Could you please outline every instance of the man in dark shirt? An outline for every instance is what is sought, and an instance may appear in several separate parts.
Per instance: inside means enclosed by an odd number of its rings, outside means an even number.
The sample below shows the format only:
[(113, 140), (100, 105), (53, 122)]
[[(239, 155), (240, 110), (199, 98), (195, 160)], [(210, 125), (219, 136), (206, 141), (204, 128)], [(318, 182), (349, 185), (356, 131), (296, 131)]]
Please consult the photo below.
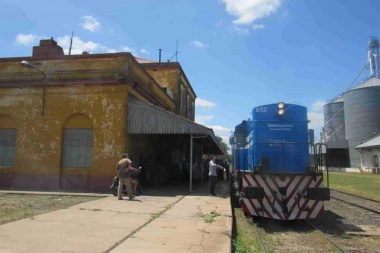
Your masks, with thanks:
[(131, 187), (131, 174), (133, 169), (134, 171), (134, 168), (132, 168), (132, 161), (128, 158), (128, 154), (123, 154), (121, 159), (118, 163), (116, 167), (116, 168), (118, 172), (119, 181), (118, 192), (118, 200), (123, 200), (122, 195), (123, 185), (125, 182), (127, 192), (130, 200), (134, 198), (135, 197), (133, 194)]

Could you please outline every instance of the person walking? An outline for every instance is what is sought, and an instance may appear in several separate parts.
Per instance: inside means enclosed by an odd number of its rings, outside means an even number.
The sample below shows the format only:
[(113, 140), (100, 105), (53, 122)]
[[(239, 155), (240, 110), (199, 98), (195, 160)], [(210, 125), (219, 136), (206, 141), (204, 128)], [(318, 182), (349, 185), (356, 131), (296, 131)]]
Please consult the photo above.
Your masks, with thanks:
[(209, 163), (209, 189), (210, 193), (212, 196), (216, 196), (215, 192), (215, 188), (217, 179), (217, 169), (225, 170), (224, 169), (224, 168), (216, 163), (216, 156), (212, 156), (212, 158)]
[(119, 181), (118, 192), (118, 200), (123, 200), (122, 196), (123, 186), (125, 182), (127, 192), (128, 194), (129, 200), (133, 199), (135, 197), (133, 194), (131, 187), (131, 174), (133, 169), (134, 171), (134, 168), (132, 168), (132, 161), (128, 158), (128, 154), (123, 154), (121, 159), (117, 164), (116, 168), (118, 172)]

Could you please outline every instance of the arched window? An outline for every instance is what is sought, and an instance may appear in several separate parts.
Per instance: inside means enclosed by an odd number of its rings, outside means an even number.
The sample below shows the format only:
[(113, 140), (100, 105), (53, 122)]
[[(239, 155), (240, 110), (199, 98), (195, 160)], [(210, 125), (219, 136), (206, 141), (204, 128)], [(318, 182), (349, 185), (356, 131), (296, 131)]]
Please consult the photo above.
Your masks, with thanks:
[(14, 166), (15, 158), (16, 144), (17, 130), (16, 125), (11, 117), (7, 116), (3, 115), (5, 116), (0, 116), (0, 166)]
[(81, 114), (77, 114), (72, 116), (68, 119), (64, 125), (63, 134), (64, 135), (63, 142), (63, 155), (62, 166), (64, 167), (83, 168), (92, 166), (92, 159), (93, 137), (93, 129), (91, 120), (86, 116)]

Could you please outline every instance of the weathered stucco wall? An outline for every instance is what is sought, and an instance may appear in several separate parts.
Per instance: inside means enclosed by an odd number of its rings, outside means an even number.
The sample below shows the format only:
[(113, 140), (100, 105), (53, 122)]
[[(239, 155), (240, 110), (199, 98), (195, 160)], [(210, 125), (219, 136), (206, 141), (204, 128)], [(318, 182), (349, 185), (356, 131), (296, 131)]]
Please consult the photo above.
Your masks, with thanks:
[[(28, 186), (32, 188), (41, 188), (39, 184), (43, 182), (46, 187), (45, 179), (50, 178), (49, 187), (58, 188), (65, 176), (74, 175), (78, 177), (78, 185), (74, 188), (90, 188), (97, 188), (109, 184), (111, 179), (115, 174), (115, 164), (120, 158), (120, 154), (127, 151), (126, 141), (127, 96), (129, 88), (127, 85), (116, 85), (112, 86), (81, 86), (47, 87), (45, 93), (44, 115), (42, 115), (42, 105), (43, 87), (38, 87), (18, 89), (14, 88), (8, 88), (0, 89), (0, 127), (5, 128), (12, 125), (17, 127), (16, 159), (14, 167), (0, 167), (0, 172), (2, 176), (2, 184), (6, 186), (10, 184), (12, 187)], [(88, 122), (81, 122), (86, 116), (90, 120), (93, 127), (93, 155), (92, 168), (63, 168), (61, 164), (63, 141), (63, 127), (72, 127), (77, 128), (88, 127)], [(64, 123), (71, 117), (75, 119), (70, 121), (71, 126)], [(76, 115), (85, 115), (77, 118), (80, 120), (75, 120)]]
[(156, 81), (161, 87), (165, 88), (169, 88), (173, 93), (173, 95), (174, 101), (178, 101), (178, 91), (179, 75), (179, 71), (176, 69), (162, 69), (156, 68), (158, 69), (147, 69), (147, 71)]
[[(139, 99), (159, 106), (173, 112), (177, 109), (175, 103), (163, 90), (130, 53), (60, 56), (45, 58), (28, 57), (20, 58), (0, 58), (0, 128), (17, 128), (15, 160), (14, 166), (0, 167), (0, 187), (12, 187), (18, 189), (67, 189), (108, 190), (112, 177), (116, 175), (115, 165), (120, 159), (121, 154), (125, 152), (132, 154), (133, 139), (127, 132), (128, 95), (132, 95)], [(90, 168), (69, 168), (62, 167), (64, 128), (89, 128), (93, 128), (92, 164)], [(40, 70), (25, 67), (20, 64), (24, 59)]]

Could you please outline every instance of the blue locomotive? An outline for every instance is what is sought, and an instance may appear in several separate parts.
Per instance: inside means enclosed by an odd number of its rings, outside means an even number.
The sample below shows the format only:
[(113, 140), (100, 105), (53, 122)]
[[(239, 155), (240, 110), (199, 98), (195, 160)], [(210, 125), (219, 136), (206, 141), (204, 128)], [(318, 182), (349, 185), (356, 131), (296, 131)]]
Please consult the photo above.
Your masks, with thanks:
[(283, 220), (290, 220), (315, 218), (324, 211), (324, 201), (330, 199), (330, 192), (328, 187), (324, 187), (322, 168), (322, 144), (309, 143), (307, 111), (306, 107), (298, 105), (281, 103), (262, 105), (254, 108), (252, 112), (252, 118), (244, 121), (236, 127), (230, 142), (232, 148), (234, 173), (232, 188), (232, 201), (239, 201), (245, 213), (255, 216)]

